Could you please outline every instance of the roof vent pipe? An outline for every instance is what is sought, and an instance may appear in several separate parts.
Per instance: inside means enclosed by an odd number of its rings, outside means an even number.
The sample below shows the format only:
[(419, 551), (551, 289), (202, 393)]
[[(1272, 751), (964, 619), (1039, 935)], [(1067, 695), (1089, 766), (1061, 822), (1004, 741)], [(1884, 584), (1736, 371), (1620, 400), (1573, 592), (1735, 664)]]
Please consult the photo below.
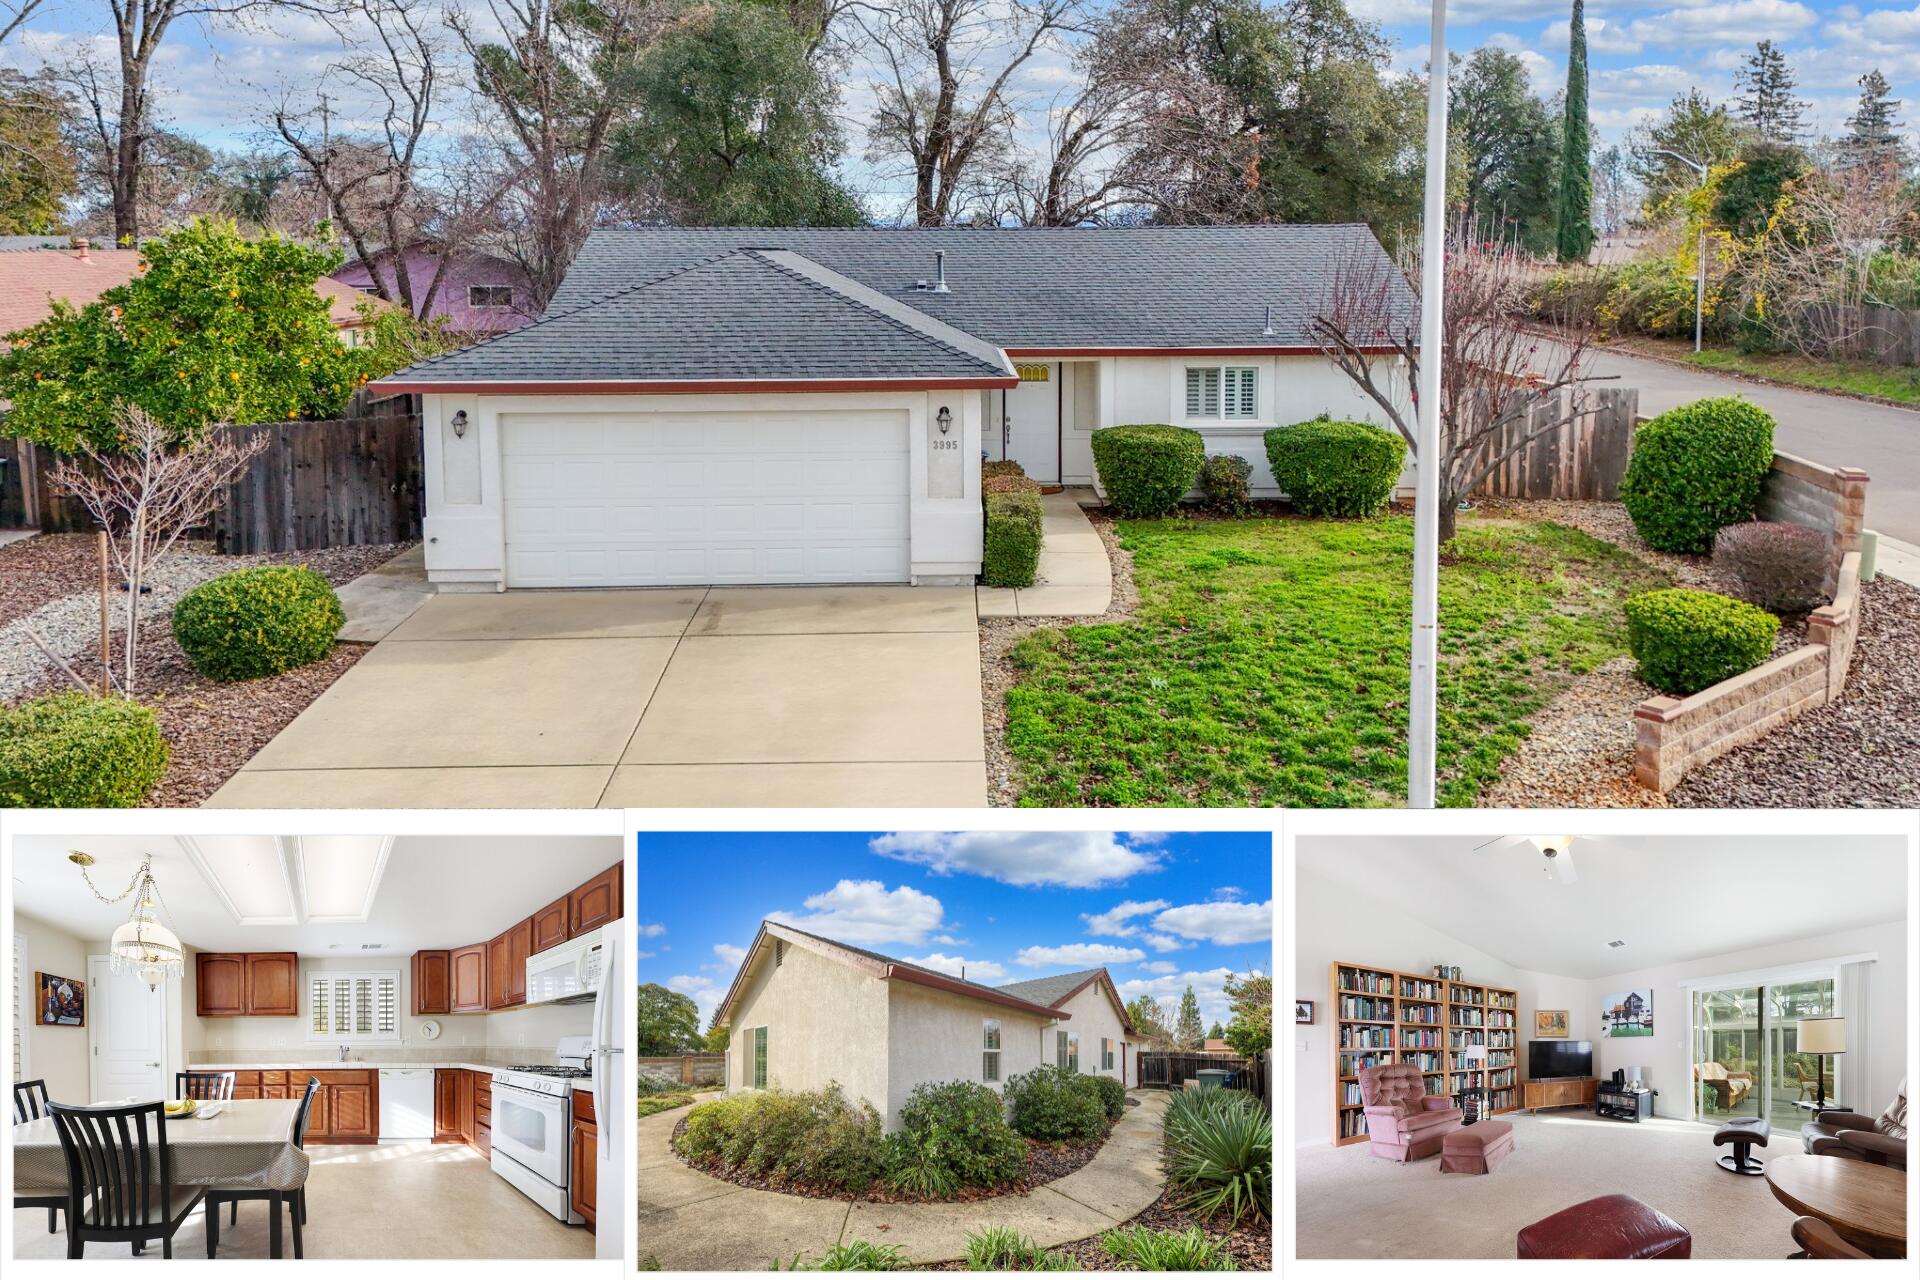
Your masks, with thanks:
[(936, 250), (936, 277), (931, 290), (937, 293), (945, 293), (950, 292), (945, 275), (944, 266), (945, 250)]
[(1267, 304), (1265, 312), (1265, 326), (1263, 332), (1263, 336), (1275, 336), (1275, 332), (1273, 322), (1273, 308), (1271, 304)]

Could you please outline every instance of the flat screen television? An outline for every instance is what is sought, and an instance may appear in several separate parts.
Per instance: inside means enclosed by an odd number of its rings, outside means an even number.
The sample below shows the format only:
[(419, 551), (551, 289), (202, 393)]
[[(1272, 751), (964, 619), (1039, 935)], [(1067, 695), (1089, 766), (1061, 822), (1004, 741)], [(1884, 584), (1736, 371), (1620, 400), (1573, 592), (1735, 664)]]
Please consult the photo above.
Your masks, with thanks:
[(1529, 1044), (1529, 1078), (1535, 1080), (1592, 1076), (1592, 1043), (1585, 1040), (1531, 1040)]

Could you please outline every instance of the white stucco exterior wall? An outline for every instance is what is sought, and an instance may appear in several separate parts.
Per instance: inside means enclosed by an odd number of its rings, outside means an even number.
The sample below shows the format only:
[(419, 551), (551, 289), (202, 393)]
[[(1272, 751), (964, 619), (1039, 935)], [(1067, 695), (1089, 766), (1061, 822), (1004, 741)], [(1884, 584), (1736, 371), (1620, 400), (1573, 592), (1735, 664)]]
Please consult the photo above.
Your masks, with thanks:
[[(1079, 1069), (1084, 1074), (1105, 1075), (1131, 1085), (1135, 1079), (1129, 1053), (1123, 1055), (1124, 1030), (1122, 1021), (1105, 991), (1095, 982), (1073, 996), (1060, 1007), (1070, 1017), (1065, 1027), (1079, 1036)], [(1101, 1067), (1100, 1051), (1103, 1038), (1111, 1042), (1113, 1065), (1111, 1069)], [(1127, 1074), (1122, 1076), (1123, 1063)]]
[(752, 972), (734, 1005), (729, 1022), (727, 1092), (752, 1088), (753, 1028), (768, 1027), (767, 1084), (795, 1091), (815, 1090), (837, 1080), (849, 1098), (871, 1102), (883, 1115), (888, 1113), (888, 985), (884, 980), (795, 944), (787, 943), (783, 962), (775, 966), (772, 941), (758, 950)]
[[(972, 1081), (999, 1090), (1009, 1077), (1041, 1066), (1039, 1047), (1047, 1020), (1013, 1009), (904, 982), (894, 982), (889, 1009), (887, 1102), (882, 1108), (889, 1132), (898, 1127), (898, 1112), (915, 1086), (923, 1082)], [(1001, 1027), (1000, 1081), (982, 1081), (983, 1021), (997, 1018)]]

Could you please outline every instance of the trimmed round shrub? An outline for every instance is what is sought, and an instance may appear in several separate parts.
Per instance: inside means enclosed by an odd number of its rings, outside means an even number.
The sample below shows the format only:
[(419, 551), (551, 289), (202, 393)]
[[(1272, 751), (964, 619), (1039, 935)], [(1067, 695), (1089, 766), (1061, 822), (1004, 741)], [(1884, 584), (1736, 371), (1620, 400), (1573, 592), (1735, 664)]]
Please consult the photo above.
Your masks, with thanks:
[(871, 1104), (848, 1101), (837, 1082), (811, 1092), (793, 1092), (775, 1088), (697, 1104), (688, 1113), (684, 1129), (674, 1145), (685, 1158), (697, 1164), (712, 1164), (756, 1175), (778, 1175), (859, 1192), (881, 1174), (881, 1118)]
[(1202, 466), (1198, 479), (1204, 503), (1209, 509), (1229, 515), (1240, 515), (1251, 505), (1250, 482), (1253, 467), (1245, 458), (1234, 454), (1208, 455)]
[(1195, 485), (1205, 458), (1205, 442), (1198, 431), (1166, 424), (1132, 424), (1106, 428), (1092, 433), (1091, 444), (1096, 469), (1109, 503), (1123, 516), (1142, 518), (1162, 516), (1172, 511)]
[(1099, 1090), (1082, 1082), (1091, 1078), (1053, 1066), (1046, 1066), (1009, 1078), (1004, 1088), (1013, 1130), (1023, 1136), (1040, 1140), (1089, 1139), (1101, 1136), (1107, 1119)]
[(0, 709), (0, 807), (49, 808), (132, 807), (140, 804), (164, 774), (171, 754), (152, 710), (133, 701), (116, 697), (101, 698), (71, 690), (39, 698), (12, 709)]
[(1043, 537), (1043, 509), (1038, 496), (1031, 492), (989, 492), (984, 499), (985, 517), (982, 570), (982, 580), (989, 587), (1025, 587), (1033, 584)]
[(1039, 493), (1042, 487), (1038, 482), (1027, 477), (1021, 464), (1015, 461), (983, 461), (981, 485), (982, 493), (1009, 492)]
[(1312, 516), (1349, 518), (1375, 515), (1385, 506), (1404, 467), (1407, 443), (1397, 434), (1364, 422), (1318, 419), (1265, 431), (1265, 449), (1277, 485), (1301, 513)]
[(217, 681), (238, 681), (279, 674), (326, 657), (346, 619), (334, 590), (322, 575), (304, 566), (270, 565), (238, 570), (203, 583), (181, 598), (172, 613), (172, 630), (177, 641), (198, 672)]
[(1125, 1109), (1125, 1088), (1119, 1080), (1106, 1076), (1087, 1076), (1101, 1099), (1106, 1117), (1109, 1121), (1119, 1119)]
[(1773, 459), (1773, 417), (1740, 396), (1696, 400), (1655, 417), (1635, 431), (1631, 456), (1620, 486), (1620, 497), (1639, 535), (1654, 549), (1678, 553), (1701, 553), (1710, 550), (1718, 529), (1752, 519)]
[(1712, 566), (1734, 586), (1733, 595), (1775, 614), (1803, 613), (1826, 603), (1826, 578), (1833, 551), (1830, 536), (1818, 530), (1790, 523), (1757, 521), (1725, 526), (1714, 536)]
[(1630, 598), (1625, 605), (1629, 647), (1646, 682), (1665, 693), (1684, 697), (1753, 668), (1768, 659), (1780, 624), (1776, 617), (1750, 604), (1715, 592), (1675, 588), (1652, 591)]
[(888, 1138), (884, 1159), (888, 1183), (896, 1189), (924, 1196), (942, 1196), (959, 1186), (993, 1187), (1012, 1182), (1026, 1169), (1026, 1146), (1007, 1123), (1002, 1098), (987, 1086), (967, 1081), (917, 1084), (900, 1110), (900, 1130)]

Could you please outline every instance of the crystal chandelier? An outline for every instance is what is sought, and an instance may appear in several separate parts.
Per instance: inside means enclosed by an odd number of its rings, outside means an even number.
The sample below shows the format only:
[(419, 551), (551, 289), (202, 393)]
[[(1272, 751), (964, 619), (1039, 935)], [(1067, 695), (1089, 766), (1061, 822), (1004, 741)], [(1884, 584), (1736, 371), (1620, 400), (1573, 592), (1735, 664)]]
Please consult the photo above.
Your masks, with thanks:
[(111, 905), (133, 897), (129, 918), (112, 933), (109, 950), (112, 973), (136, 972), (152, 990), (169, 976), (180, 976), (184, 970), (183, 948), (176, 934), (159, 920), (155, 910), (163, 905), (151, 867), (151, 855), (145, 855), (127, 890), (109, 898), (94, 885), (87, 870), (96, 860), (89, 854), (73, 850), (68, 859), (79, 867), (90, 890), (101, 903)]

